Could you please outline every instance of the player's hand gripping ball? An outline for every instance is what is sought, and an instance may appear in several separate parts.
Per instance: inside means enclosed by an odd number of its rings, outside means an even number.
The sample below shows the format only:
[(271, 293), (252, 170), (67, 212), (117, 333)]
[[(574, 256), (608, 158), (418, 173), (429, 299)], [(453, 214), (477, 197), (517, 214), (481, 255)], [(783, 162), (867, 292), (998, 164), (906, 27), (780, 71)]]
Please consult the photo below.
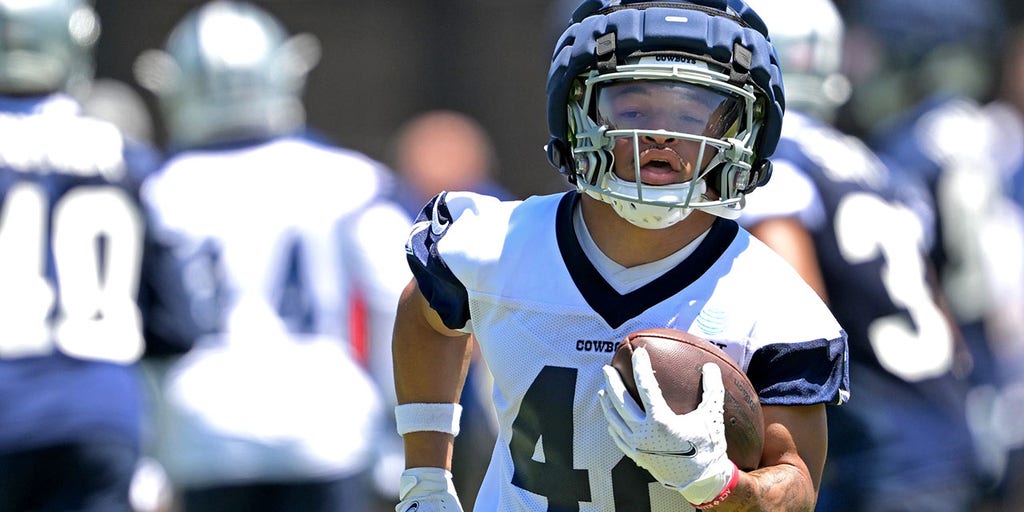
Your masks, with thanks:
[(764, 420), (757, 394), (746, 375), (733, 360), (714, 344), (687, 332), (674, 329), (658, 328), (634, 332), (621, 341), (610, 364), (618, 371), (629, 393), (638, 404), (643, 407), (637, 391), (632, 364), (633, 350), (644, 346), (665, 400), (675, 414), (685, 414), (696, 409), (702, 398), (702, 366), (708, 362), (716, 363), (720, 368), (725, 391), (724, 402), (724, 423), (728, 457), (741, 469), (747, 471), (755, 469), (759, 466), (764, 440)]

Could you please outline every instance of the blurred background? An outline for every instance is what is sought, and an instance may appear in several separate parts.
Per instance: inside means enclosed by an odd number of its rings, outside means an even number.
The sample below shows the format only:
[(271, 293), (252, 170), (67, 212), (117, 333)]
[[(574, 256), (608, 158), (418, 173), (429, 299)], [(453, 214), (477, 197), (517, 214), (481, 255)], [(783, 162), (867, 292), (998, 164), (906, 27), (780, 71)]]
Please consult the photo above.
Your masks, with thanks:
[[(436, 108), (456, 109), (475, 117), (494, 138), (501, 180), (519, 195), (548, 190), (565, 182), (546, 162), (542, 148), (547, 139), (544, 99), (546, 74), (555, 37), (548, 10), (560, 7), (549, 0), (494, 1), (490, 0), (449, 0), (439, 1), (381, 0), (358, 2), (331, 0), (268, 0), (253, 2), (276, 15), (292, 33), (307, 32), (318, 36), (323, 46), (323, 59), (309, 76), (306, 94), (309, 124), (332, 141), (385, 161), (390, 161), (393, 136), (404, 120), (422, 111)], [(97, 76), (117, 79), (135, 85), (131, 70), (133, 61), (143, 50), (161, 47), (172, 26), (190, 9), (203, 2), (192, 0), (99, 0), (95, 5), (104, 27), (97, 51)], [(153, 116), (157, 116), (151, 94), (141, 91)], [(158, 143), (163, 136), (157, 121), (155, 135)]]
[[(435, 108), (456, 109), (477, 119), (494, 138), (499, 180), (517, 195), (550, 191), (564, 182), (546, 163), (542, 148), (546, 141), (544, 87), (552, 46), (561, 28), (556, 20), (565, 20), (576, 1), (556, 0), (447, 0), (439, 1), (383, 0), (360, 2), (337, 0), (262, 0), (254, 2), (277, 16), (292, 33), (314, 33), (323, 43), (323, 59), (310, 75), (306, 93), (310, 125), (333, 141), (390, 163), (393, 135), (404, 120), (422, 111)], [(144, 49), (161, 47), (171, 27), (186, 11), (202, 3), (196, 0), (98, 0), (95, 5), (104, 26), (98, 49), (98, 76), (117, 79), (134, 85), (130, 66)], [(1024, 17), (1024, 2), (1002, 0), (1008, 25)], [(837, 0), (836, 5), (845, 11), (857, 0)], [(965, 0), (957, 3), (969, 10), (973, 2)], [(162, 135), (159, 122), (155, 124), (157, 141)], [(143, 95), (152, 111), (153, 97)], [(988, 56), (998, 58), (995, 47)]]
[[(322, 57), (308, 78), (304, 97), (309, 130), (333, 144), (365, 153), (400, 172), (419, 169), (408, 161), (443, 160), (432, 156), (402, 157), (399, 144), (413, 140), (408, 122), (423, 113), (441, 110), (464, 113), (489, 135), (491, 154), (484, 158), (505, 198), (564, 190), (567, 182), (546, 162), (543, 147), (547, 140), (545, 85), (552, 46), (578, 0), (442, 0), (430, 1), (258, 0), (253, 2), (278, 18), (291, 34), (315, 34), (322, 46)], [(929, 103), (923, 100), (950, 92), (977, 103), (975, 111), (995, 102), (1014, 117), (986, 115), (995, 129), (982, 144), (970, 140), (972, 125), (956, 124), (953, 137), (933, 140), (944, 158), (948, 152), (971, 156), (992, 146), (996, 151), (983, 156), (1007, 161), (969, 167), (1002, 182), (1017, 202), (1016, 218), (1024, 219), (1024, 73), (1006, 63), (1024, 62), (1023, 1), (1011, 0), (835, 0), (846, 19), (848, 29), (843, 65), (853, 93), (837, 113), (836, 126), (881, 148), (911, 138), (912, 129), (892, 129), (885, 118)], [(980, 286), (982, 279), (949, 281), (948, 295), (964, 328), (983, 324), (979, 351), (988, 351), (986, 335), (996, 340), (992, 366), (1011, 374), (1005, 400), (991, 393), (973, 401), (979, 439), (993, 438), (989, 429), (1006, 437), (995, 450), (1012, 449), (1016, 461), (994, 461), (993, 480), (1002, 483), (993, 502), (1007, 506), (976, 510), (1020, 510), (1024, 503), (1024, 428), (1002, 433), (1024, 413), (1024, 280), (1006, 276), (1024, 276), (1023, 258), (1009, 258), (985, 268), (1009, 289)], [(169, 31), (189, 11), (205, 2), (198, 0), (95, 0), (102, 30), (96, 53), (96, 78), (115, 80), (134, 90), (151, 122), (141, 135), (166, 149), (167, 137), (154, 96), (138, 86), (132, 71), (137, 57), (146, 50), (163, 47)], [(973, 199), (986, 196), (973, 189), (963, 195), (971, 205), (995, 202)], [(984, 354), (975, 360), (976, 374), (990, 375)], [(988, 236), (974, 246), (983, 255), (998, 237)], [(411, 197), (410, 216), (425, 198)], [(955, 203), (947, 215), (960, 216), (965, 210)], [(481, 389), (488, 390), (485, 371), (477, 377)], [(975, 383), (981, 391), (1005, 384)], [(918, 9), (912, 18), (899, 9)], [(486, 396), (477, 405), (486, 410)], [(110, 117), (126, 113), (115, 108)], [(393, 507), (389, 497), (382, 510)]]

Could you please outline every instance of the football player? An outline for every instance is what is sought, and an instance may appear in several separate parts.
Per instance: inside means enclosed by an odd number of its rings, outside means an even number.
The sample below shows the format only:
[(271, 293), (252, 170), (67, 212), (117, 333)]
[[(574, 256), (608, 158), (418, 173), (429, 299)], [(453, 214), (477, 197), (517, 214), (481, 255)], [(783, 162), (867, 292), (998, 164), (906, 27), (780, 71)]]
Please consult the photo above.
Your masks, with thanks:
[(198, 332), (177, 273), (180, 268), (138, 198), (138, 179), (152, 171), (158, 156), (130, 141), (111, 123), (84, 116), (75, 98), (92, 79), (93, 50), (101, 28), (90, 3), (83, 0), (0, 1), (0, 240), (0, 510), (132, 511), (129, 488), (142, 450), (144, 396), (139, 361), (145, 355), (186, 350)]
[[(380, 198), (388, 192), (385, 168), (361, 154), (325, 144), (307, 136), (301, 95), (307, 74), (321, 55), (318, 41), (310, 34), (288, 35), (283, 25), (267, 11), (246, 2), (213, 1), (191, 10), (174, 27), (163, 48), (141, 54), (136, 66), (138, 81), (155, 93), (174, 154), (143, 189), (167, 226), (189, 246), (205, 248), (212, 301), (203, 312), (216, 320), (219, 328), (169, 369), (164, 386), (165, 412), (160, 457), (187, 510), (370, 510), (373, 487), (366, 478), (384, 433), (398, 441), (393, 427), (382, 429), (382, 401), (394, 403), (389, 343), (398, 298), (410, 275), (400, 250), (411, 225), (408, 214)], [(357, 359), (349, 338), (350, 302), (357, 297), (366, 306), (369, 356), (365, 366)]]
[[(748, 0), (769, 25), (787, 87), (787, 112), (779, 145), (774, 155), (774, 181), (749, 199), (740, 223), (811, 275), (821, 279), (828, 304), (849, 335), (851, 380), (856, 384), (857, 398), (828, 412), (829, 456), (817, 509), (824, 511), (930, 510), (955, 512), (972, 509), (980, 490), (979, 470), (965, 407), (968, 387), (963, 375), (966, 352), (957, 329), (940, 300), (927, 255), (932, 240), (930, 226), (921, 220), (933, 217), (922, 211), (923, 183), (894, 174), (860, 140), (840, 132), (830, 125), (851, 90), (840, 71), (844, 24), (831, 0), (795, 3), (766, 0)], [(810, 237), (811, 244), (795, 243)]]
[[(825, 404), (842, 402), (848, 394), (846, 335), (818, 296), (785, 261), (735, 223), (746, 195), (767, 181), (783, 114), (783, 87), (766, 26), (742, 1), (640, 2), (588, 0), (579, 6), (555, 48), (548, 78), (549, 159), (574, 185), (575, 190), (509, 202), (456, 190), (439, 194), (422, 210), (405, 246), (414, 276), (400, 302), (393, 343), (399, 432), (404, 435), (407, 471), (402, 475), (399, 512), (464, 510), (451, 482), (451, 449), (459, 427), (458, 399), (470, 353), (469, 335), (474, 334), (493, 377), (499, 435), (473, 510), (679, 511), (697, 508), (807, 510), (813, 507), (827, 450)], [(617, 372), (608, 365), (617, 342), (633, 331), (654, 327), (679, 328), (714, 341), (746, 371), (758, 392), (767, 425), (761, 467), (742, 472), (726, 455), (720, 371), (714, 364), (703, 368), (704, 403), (683, 416), (650, 404), (663, 403), (645, 350), (637, 350), (633, 362), (647, 412), (629, 397)]]

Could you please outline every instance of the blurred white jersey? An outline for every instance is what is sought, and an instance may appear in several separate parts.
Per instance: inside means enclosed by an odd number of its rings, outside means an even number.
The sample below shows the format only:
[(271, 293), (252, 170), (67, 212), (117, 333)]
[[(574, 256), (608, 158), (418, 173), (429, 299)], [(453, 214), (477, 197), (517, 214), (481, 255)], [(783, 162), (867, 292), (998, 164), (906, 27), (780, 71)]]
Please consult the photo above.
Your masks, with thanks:
[[(216, 316), (221, 332), (201, 340), (194, 349), (169, 369), (164, 386), (167, 414), (162, 424), (160, 457), (174, 481), (183, 484), (345, 475), (368, 467), (380, 418), (393, 401), (390, 339), (398, 297), (411, 276), (401, 250), (411, 222), (397, 207), (379, 199), (385, 176), (379, 165), (359, 154), (290, 137), (252, 146), (185, 152), (171, 159), (162, 171), (145, 183), (144, 192), (167, 230), (163, 235), (180, 239), (196, 257), (189, 273), (194, 288), (206, 291), (207, 314)], [(377, 384), (353, 357), (349, 336), (350, 304), (355, 295), (365, 301), (368, 313), (370, 364)]]
[(579, 194), (572, 192), (507, 203), (466, 192), (438, 195), (416, 221), (407, 248), (420, 288), (448, 326), (474, 333), (494, 378), (494, 398), (500, 431), (475, 508), (477, 512), (567, 510), (586, 512), (659, 512), (693, 510), (680, 494), (662, 486), (625, 456), (612, 440), (596, 394), (602, 386), (602, 367), (610, 362), (616, 344), (632, 331), (654, 327), (671, 327), (691, 332), (717, 343), (748, 373), (764, 404), (793, 405), (842, 402), (848, 392), (845, 334), (824, 304), (782, 259), (730, 220), (719, 219), (687, 258), (644, 285), (623, 295), (614, 290), (585, 256), (572, 221)]

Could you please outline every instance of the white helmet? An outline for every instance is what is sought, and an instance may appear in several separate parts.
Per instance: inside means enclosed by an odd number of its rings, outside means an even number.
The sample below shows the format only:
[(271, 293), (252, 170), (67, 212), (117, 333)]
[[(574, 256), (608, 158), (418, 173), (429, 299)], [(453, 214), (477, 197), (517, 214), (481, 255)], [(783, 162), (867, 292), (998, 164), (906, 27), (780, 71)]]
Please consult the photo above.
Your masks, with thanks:
[(137, 82), (157, 95), (172, 148), (179, 148), (286, 134), (300, 129), (305, 124), (305, 113), (301, 98), (307, 74), (319, 62), (320, 46), (314, 35), (302, 34), (290, 37), (280, 22), (267, 12), (249, 3), (229, 0), (214, 0), (194, 10), (178, 23), (169, 36), (164, 50), (149, 50), (140, 55), (134, 69)]
[(99, 20), (89, 2), (82, 0), (0, 0), (0, 94), (18, 95), (33, 94), (45, 94), (60, 91), (69, 92), (78, 85), (88, 83), (93, 74), (93, 50), (100, 33)]
[(748, 4), (762, 17), (768, 27), (770, 39), (777, 51), (786, 87), (787, 107), (824, 120), (832, 120), (838, 107), (849, 99), (851, 92), (850, 82), (840, 73), (843, 48), (844, 24), (840, 14), (831, 0), (747, 0)]

